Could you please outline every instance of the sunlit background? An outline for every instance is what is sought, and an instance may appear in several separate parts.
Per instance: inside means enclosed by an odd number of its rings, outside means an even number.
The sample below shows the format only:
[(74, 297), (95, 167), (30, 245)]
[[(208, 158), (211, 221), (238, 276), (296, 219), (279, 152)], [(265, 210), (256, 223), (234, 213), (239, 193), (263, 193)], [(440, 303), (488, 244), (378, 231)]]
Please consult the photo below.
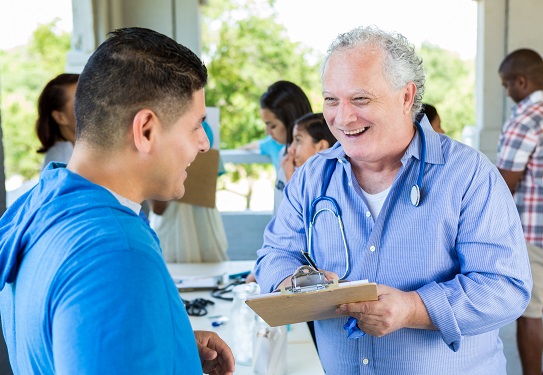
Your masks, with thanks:
[[(301, 85), (311, 99), (315, 112), (322, 109), (318, 71), (319, 64), (329, 44), (338, 34), (360, 25), (375, 25), (385, 30), (400, 32), (416, 45), (426, 63), (428, 76), (425, 100), (437, 106), (445, 129), (451, 137), (460, 140), (463, 128), (474, 124), (474, 64), (477, 39), (477, 2), (470, 0), (384, 0), (380, 1), (350, 0), (325, 1), (321, 0), (208, 0), (202, 11), (203, 58), (210, 71), (210, 80), (207, 91), (207, 104), (221, 108), (221, 149), (231, 149), (264, 135), (264, 127), (258, 115), (258, 97), (275, 79), (289, 79)], [(0, 1), (0, 91), (6, 172), (6, 187), (8, 191), (36, 180), (43, 156), (36, 154), (37, 139), (33, 132), (37, 96), (47, 81), (62, 72), (72, 26), (72, 0), (20, 0), (16, 1)], [(270, 211), (272, 206), (274, 171), (270, 166), (249, 168), (227, 165), (228, 173), (219, 179), (217, 206), (220, 211), (237, 211), (241, 210)], [(273, 62), (259, 60), (250, 78), (236, 71), (238, 62), (231, 56), (217, 54), (217, 46), (234, 49), (243, 48), (236, 30), (239, 21), (249, 15), (257, 19), (256, 23), (246, 23), (253, 29), (255, 39), (269, 25), (272, 33), (280, 39), (258, 40), (260, 50), (268, 43), (278, 50), (270, 55), (287, 54), (281, 60), (286, 65), (296, 62), (289, 70), (274, 69)], [(219, 30), (234, 30), (231, 39), (218, 38)], [(226, 87), (230, 79), (238, 82), (237, 93)], [(252, 44), (250, 37), (243, 43)]]

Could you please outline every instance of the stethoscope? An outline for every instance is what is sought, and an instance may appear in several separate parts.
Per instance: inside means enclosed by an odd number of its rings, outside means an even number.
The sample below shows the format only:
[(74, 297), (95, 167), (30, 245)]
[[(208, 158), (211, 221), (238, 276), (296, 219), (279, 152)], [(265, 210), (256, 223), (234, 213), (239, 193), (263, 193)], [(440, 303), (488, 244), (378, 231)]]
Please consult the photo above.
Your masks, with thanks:
[[(309, 257), (308, 261), (316, 268), (315, 263), (311, 260), (312, 255), (314, 260), (312, 241), (313, 229), (317, 216), (321, 213), (326, 211), (331, 212), (337, 218), (339, 227), (341, 232), (342, 240), (345, 252), (345, 271), (339, 280), (344, 280), (349, 273), (350, 269), (350, 253), (347, 245), (343, 222), (341, 216), (341, 211), (337, 202), (334, 198), (325, 195), (331, 180), (335, 167), (334, 159), (328, 162), (329, 166), (326, 173), (320, 196), (316, 198), (312, 201), (308, 217), (310, 218), (308, 233), (308, 247)], [(421, 187), (424, 174), (426, 159), (426, 141), (423, 129), (419, 122), (415, 120), (415, 124), (419, 132), (421, 139), (421, 153), (419, 174), (416, 184), (413, 185), (410, 192), (410, 199), (412, 204), (416, 207), (420, 204), (421, 196)], [(320, 201), (329, 201), (333, 208), (324, 207), (317, 210), (316, 207)]]

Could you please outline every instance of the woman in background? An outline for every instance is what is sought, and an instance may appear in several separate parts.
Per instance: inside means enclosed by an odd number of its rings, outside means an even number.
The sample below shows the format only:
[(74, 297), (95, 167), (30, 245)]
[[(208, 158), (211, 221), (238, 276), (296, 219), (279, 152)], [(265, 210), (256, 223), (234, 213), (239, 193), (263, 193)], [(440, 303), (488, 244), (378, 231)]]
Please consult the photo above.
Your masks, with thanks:
[(426, 114), (427, 117), (431, 125), (435, 132), (445, 134), (444, 130), (441, 127), (441, 119), (437, 111), (436, 107), (432, 105), (427, 103), (423, 103), (421, 111), (419, 113), (419, 117), (417, 117), (417, 121), (420, 121), (422, 118), (422, 114)]
[(261, 154), (268, 154), (268, 149), (276, 150), (276, 155), (269, 154), (273, 161), (277, 160), (275, 165), (276, 169), (276, 178), (274, 200), (274, 214), (276, 213), (283, 196), (283, 190), (287, 180), (284, 172), (281, 166), (281, 161), (286, 154), (286, 150), (292, 142), (292, 130), (296, 119), (312, 111), (311, 105), (308, 98), (301, 88), (295, 84), (289, 81), (278, 81), (268, 87), (267, 91), (263, 93), (260, 99), (260, 114), (262, 119), (266, 126), (266, 133), (270, 136), (272, 140), (282, 146), (277, 153), (277, 148), (270, 147), (271, 140), (267, 138), (261, 141), (257, 141), (243, 147), (243, 149), (260, 149)]
[(45, 159), (41, 169), (43, 169), (52, 161), (67, 163), (72, 155), (75, 136), (75, 128), (76, 124), (74, 110), (74, 100), (77, 83), (79, 78), (79, 74), (61, 74), (46, 84), (38, 100), (38, 118), (36, 122), (36, 132), (42, 146), (36, 151), (39, 153), (45, 153)]

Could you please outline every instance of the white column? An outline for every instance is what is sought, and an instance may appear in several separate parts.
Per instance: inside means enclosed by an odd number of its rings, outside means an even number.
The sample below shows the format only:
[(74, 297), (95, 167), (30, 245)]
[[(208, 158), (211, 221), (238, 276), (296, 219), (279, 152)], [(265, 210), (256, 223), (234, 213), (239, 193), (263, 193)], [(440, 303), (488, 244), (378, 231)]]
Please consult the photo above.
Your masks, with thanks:
[(489, 157), (492, 161), (496, 161), (497, 144), (502, 126), (510, 114), (510, 110), (514, 103), (507, 98), (498, 74), (498, 69), (501, 62), (507, 54), (519, 48), (531, 48), (543, 55), (543, 23), (540, 18), (543, 13), (543, 1), (537, 0), (478, 0), (478, 37), (476, 69), (476, 130), (479, 130), (478, 144), (473, 144)]
[(201, 23), (200, 0), (174, 0), (175, 5), (174, 14), (174, 39), (188, 48), (201, 57)]
[(89, 57), (96, 47), (93, 7), (93, 0), (72, 0), (73, 27), (71, 41), (71, 48), (67, 55), (67, 61), (65, 71), (71, 73), (80, 73)]
[(66, 71), (76, 73), (81, 72), (88, 58), (101, 42), (106, 40), (107, 33), (115, 29), (125, 27), (143, 27), (155, 30), (172, 38), (191, 49), (197, 54), (201, 56), (200, 6), (202, 0), (72, 0), (73, 18), (73, 27), (71, 49), (68, 53), (68, 58)]
[(475, 146), (484, 153), (492, 160), (496, 161), (497, 144), (504, 117), (504, 92), (497, 72), (500, 63), (505, 55), (506, 11), (506, 0), (483, 0), (478, 3), (478, 30), (476, 72), (476, 126), (479, 131), (479, 144)]

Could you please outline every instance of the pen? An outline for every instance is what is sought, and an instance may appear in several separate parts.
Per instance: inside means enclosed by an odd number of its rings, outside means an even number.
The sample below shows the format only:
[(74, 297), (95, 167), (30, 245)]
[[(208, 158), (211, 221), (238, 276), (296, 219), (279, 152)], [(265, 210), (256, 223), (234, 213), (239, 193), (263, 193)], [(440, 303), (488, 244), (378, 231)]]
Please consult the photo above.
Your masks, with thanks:
[(302, 254), (309, 264), (312, 267), (316, 270), (318, 270), (318, 269), (315, 263), (312, 259), (309, 253), (307, 252), (302, 251)]

